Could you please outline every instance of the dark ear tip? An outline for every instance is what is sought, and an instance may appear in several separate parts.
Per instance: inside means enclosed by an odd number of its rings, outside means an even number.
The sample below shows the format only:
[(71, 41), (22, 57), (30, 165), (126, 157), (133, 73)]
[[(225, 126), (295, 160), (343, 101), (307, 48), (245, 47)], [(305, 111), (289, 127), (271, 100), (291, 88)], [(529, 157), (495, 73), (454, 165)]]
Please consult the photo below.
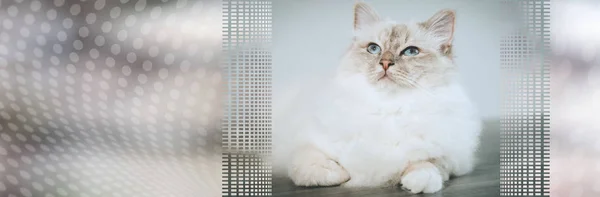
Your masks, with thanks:
[(368, 7), (368, 4), (364, 3), (366, 2), (361, 1), (357, 1), (354, 5), (354, 10), (358, 9), (359, 8), (364, 8)]
[(443, 15), (455, 17), (456, 15), (456, 11), (453, 9), (443, 9), (437, 12), (440, 14), (444, 14)]

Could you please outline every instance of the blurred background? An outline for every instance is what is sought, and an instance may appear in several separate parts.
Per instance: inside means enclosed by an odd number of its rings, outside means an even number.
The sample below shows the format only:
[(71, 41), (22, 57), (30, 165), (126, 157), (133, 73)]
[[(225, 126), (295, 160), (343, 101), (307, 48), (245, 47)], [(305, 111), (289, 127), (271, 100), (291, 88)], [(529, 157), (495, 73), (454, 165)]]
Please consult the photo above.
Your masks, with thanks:
[(551, 18), (552, 65), (551, 90), (552, 95), (551, 124), (551, 157), (550, 192), (551, 196), (566, 197), (587, 197), (600, 196), (600, 181), (598, 177), (600, 173), (600, 119), (598, 115), (600, 108), (600, 39), (600, 2), (592, 0), (556, 0), (552, 1)]
[(1, 0), (0, 5), (0, 196), (20, 197), (25, 196), (220, 196), (219, 129), (221, 123), (224, 80), (219, 65), (221, 39), (221, 1), (210, 0)]

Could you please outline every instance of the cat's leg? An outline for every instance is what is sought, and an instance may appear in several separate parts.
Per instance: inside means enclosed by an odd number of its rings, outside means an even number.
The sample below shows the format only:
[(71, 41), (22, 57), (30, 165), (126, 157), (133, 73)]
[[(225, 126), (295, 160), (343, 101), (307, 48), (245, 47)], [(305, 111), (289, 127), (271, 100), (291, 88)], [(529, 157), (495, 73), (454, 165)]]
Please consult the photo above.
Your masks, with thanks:
[(401, 181), (402, 187), (408, 190), (413, 193), (433, 193), (438, 191), (442, 189), (444, 181), (448, 180), (449, 176), (448, 172), (442, 163), (437, 160), (431, 159), (425, 161), (411, 162), (403, 172), (401, 176)]
[(320, 150), (313, 146), (304, 146), (295, 151), (290, 165), (288, 169), (288, 175), (297, 186), (330, 186), (339, 185), (349, 180), (350, 177), (347, 171), (335, 161), (330, 158)]
[(453, 161), (454, 164), (452, 168), (449, 168), (450, 174), (453, 176), (461, 176), (469, 173), (473, 170), (475, 163), (474, 153), (469, 153), (466, 151), (464, 151), (468, 153), (464, 153), (455, 156)]

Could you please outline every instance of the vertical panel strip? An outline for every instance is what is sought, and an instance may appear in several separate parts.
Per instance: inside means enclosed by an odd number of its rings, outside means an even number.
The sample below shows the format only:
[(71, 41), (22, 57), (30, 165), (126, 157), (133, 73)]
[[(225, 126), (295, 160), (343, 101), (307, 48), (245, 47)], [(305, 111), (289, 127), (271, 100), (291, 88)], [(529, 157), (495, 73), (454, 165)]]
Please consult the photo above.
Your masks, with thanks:
[(270, 155), (271, 139), (271, 71), (272, 61), (270, 48), (272, 23), (271, 14), (272, 5), (270, 1), (242, 0), (235, 1), (231, 0), (224, 0), (223, 5), (223, 33), (224, 67), (227, 77), (229, 94), (225, 106), (225, 115), (223, 120), (222, 135), (223, 142), (222, 187), (223, 196), (259, 196), (272, 195), (272, 179), (270, 165), (260, 158)]
[(502, 133), (501, 141), (500, 190), (501, 196), (549, 196), (549, 177), (550, 91), (550, 61), (549, 55), (550, 33), (549, 25), (550, 15), (550, 0), (518, 0), (509, 2), (518, 2), (523, 13), (526, 26), (525, 31), (528, 33), (516, 33), (505, 38), (501, 43), (501, 61), (503, 69), (504, 89), (503, 117), (501, 121)]

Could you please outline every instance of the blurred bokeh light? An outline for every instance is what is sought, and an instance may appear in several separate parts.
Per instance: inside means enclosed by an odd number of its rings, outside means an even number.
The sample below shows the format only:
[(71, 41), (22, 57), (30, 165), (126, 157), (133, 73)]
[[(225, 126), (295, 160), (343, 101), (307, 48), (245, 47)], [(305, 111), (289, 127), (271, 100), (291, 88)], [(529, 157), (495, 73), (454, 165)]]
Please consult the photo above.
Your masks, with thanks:
[(220, 158), (218, 138), (225, 79), (219, 66), (221, 27), (221, 1), (206, 0), (1, 0), (0, 5), (0, 196), (220, 196)]
[(600, 60), (599, 56), (600, 42), (600, 2), (583, 0), (561, 1), (552, 1), (551, 15), (552, 49), (551, 85), (552, 99), (551, 124), (551, 186), (551, 196), (563, 197), (591, 197), (600, 196), (600, 181), (597, 177), (600, 173), (600, 119), (598, 115), (600, 108)]

